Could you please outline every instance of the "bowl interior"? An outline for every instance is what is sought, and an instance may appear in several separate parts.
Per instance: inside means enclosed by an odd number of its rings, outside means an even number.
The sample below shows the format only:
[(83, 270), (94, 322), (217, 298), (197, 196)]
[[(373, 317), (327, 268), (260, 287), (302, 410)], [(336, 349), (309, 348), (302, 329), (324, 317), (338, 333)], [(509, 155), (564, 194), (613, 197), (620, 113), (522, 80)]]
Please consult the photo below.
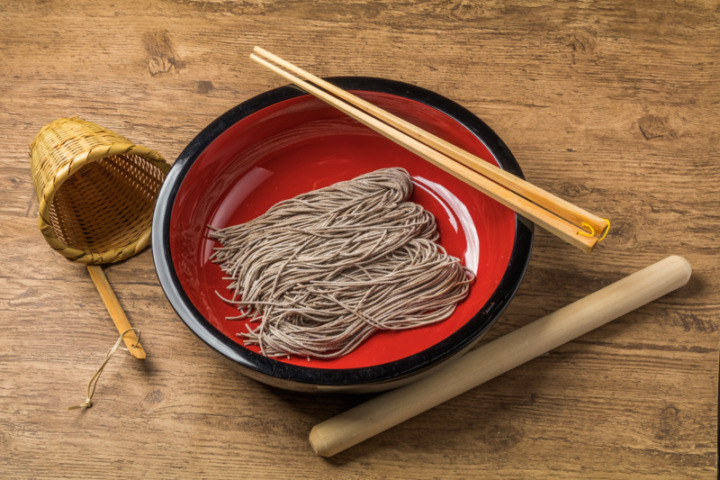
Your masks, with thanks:
[[(222, 131), (219, 135), (206, 131), (198, 137), (211, 136), (199, 155), (171, 176), (175, 185), (167, 239), (173, 271), (186, 299), (208, 329), (221, 336), (224, 345), (241, 354), (243, 363), (252, 367), (256, 363), (268, 365), (269, 360), (259, 355), (256, 347), (245, 347), (236, 333), (246, 330), (245, 321), (227, 321), (238, 312), (217, 297), (216, 291), (225, 295), (228, 283), (219, 267), (208, 260), (217, 242), (208, 238), (209, 226), (220, 228), (247, 221), (260, 215), (279, 201), (381, 168), (402, 166), (411, 174), (415, 188), (412, 199), (434, 214), (437, 220), (441, 245), (478, 275), (469, 295), (450, 318), (434, 325), (397, 332), (379, 331), (354, 351), (339, 359), (278, 358), (270, 361), (293, 369), (346, 370), (396, 364), (400, 359), (417, 358), (420, 363), (434, 360), (423, 354), (443, 343), (441, 357), (454, 348), (452, 344), (467, 344), (490, 326), (517, 288), (529, 256), (529, 241), (520, 268), (509, 282), (506, 276), (519, 224), (514, 212), (483, 195), (464, 183), (309, 95), (293, 95), (248, 114), (235, 112), (240, 121), (214, 127)], [(477, 135), (457, 120), (428, 104), (396, 94), (378, 91), (354, 90), (355, 94), (418, 125), (490, 162), (498, 164), (495, 156)], [(502, 281), (505, 291), (497, 294)]]

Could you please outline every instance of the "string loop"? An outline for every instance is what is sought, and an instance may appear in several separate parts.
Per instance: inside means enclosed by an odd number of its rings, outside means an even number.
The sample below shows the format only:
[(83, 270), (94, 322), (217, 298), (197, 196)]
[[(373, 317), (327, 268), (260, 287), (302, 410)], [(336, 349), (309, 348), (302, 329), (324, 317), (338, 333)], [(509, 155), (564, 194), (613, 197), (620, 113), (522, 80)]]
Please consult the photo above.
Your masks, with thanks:
[(603, 219), (607, 224), (607, 226), (605, 227), (603, 235), (599, 238), (598, 242), (600, 242), (604, 240), (608, 234), (610, 229), (610, 220), (608, 219), (603, 218)]
[(594, 237), (595, 235), (595, 231), (593, 227), (589, 224), (585, 222), (582, 222), (582, 227), (586, 228), (590, 231), (589, 232), (585, 231), (578, 231), (578, 235), (580, 235), (590, 237)]
[(137, 336), (137, 340), (135, 344), (130, 347), (132, 348), (136, 348), (140, 340), (140, 330), (135, 328), (129, 328), (120, 334), (114, 345), (109, 349), (103, 362), (99, 368), (88, 383), (86, 400), (82, 403), (77, 405), (69, 406), (68, 410), (83, 408), (90, 408), (93, 404), (92, 400), (99, 378), (105, 367), (120, 346), (125, 335), (133, 330)]
[[(589, 230), (589, 232), (581, 230), (576, 233), (579, 235), (590, 237), (594, 237), (596, 232), (592, 226), (586, 222), (582, 222), (583, 227)], [(603, 229), (602, 234), (598, 240), (599, 243), (604, 240), (608, 234), (610, 229), (610, 220), (603, 218), (603, 219), (608, 225)]]

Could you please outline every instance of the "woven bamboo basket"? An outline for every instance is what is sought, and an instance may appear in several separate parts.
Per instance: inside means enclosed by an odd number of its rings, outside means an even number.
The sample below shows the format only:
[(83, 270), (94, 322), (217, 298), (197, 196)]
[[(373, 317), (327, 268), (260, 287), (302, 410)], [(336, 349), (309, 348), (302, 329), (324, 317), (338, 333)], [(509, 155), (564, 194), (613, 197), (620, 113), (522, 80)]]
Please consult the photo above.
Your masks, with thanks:
[(134, 144), (124, 137), (93, 123), (77, 118), (62, 118), (43, 127), (30, 145), (31, 169), (39, 206), (39, 228), (50, 246), (72, 261), (88, 264), (100, 264), (118, 262), (134, 255), (149, 245), (154, 204), (165, 176), (170, 167), (158, 153), (148, 148)]

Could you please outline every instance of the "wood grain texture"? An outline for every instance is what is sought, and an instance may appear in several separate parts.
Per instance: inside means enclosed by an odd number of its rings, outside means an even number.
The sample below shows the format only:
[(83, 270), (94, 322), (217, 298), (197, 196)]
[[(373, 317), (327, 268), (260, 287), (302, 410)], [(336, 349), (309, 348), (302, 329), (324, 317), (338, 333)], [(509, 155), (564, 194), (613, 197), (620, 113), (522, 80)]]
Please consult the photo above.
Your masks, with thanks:
[[(720, 192), (720, 4), (707, 1), (652, 2), (448, 1), (205, 1), (71, 2), (52, 1), (0, 2), (0, 125), (5, 133), (0, 165), (0, 289), (0, 478), (459, 478), (717, 478), (720, 265), (718, 231)], [(103, 373), (90, 411), (64, 410), (83, 400), (85, 386), (116, 337), (115, 330), (84, 268), (52, 252), (37, 229), (37, 204), (29, 171), (28, 145), (41, 126), (61, 116), (80, 115), (174, 159), (205, 125), (234, 105), (283, 82), (246, 58), (257, 44), (319, 75), (368, 75), (408, 81), (458, 101), (487, 122), (508, 144), (532, 182), (614, 222), (609, 237), (589, 256), (538, 229), (531, 265), (516, 298), (485, 340), (494, 339), (670, 254), (685, 255), (695, 270), (688, 286), (331, 459), (316, 458), (306, 440), (311, 426), (368, 398), (299, 394), (268, 388), (236, 373), (231, 365), (210, 353), (178, 320), (157, 283), (149, 251), (105, 271), (133, 325), (141, 330), (147, 361), (117, 354)]]

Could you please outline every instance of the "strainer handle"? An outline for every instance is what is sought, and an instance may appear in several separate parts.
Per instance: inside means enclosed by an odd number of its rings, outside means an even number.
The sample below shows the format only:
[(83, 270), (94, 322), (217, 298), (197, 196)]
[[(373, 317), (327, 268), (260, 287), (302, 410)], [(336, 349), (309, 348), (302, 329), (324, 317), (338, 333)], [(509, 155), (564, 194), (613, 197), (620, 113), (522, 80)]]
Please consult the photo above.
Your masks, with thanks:
[(128, 332), (122, 337), (130, 353), (137, 359), (146, 359), (146, 353), (140, 344), (137, 336), (130, 323), (111, 286), (101, 266), (97, 265), (88, 265), (88, 271), (119, 333)]

